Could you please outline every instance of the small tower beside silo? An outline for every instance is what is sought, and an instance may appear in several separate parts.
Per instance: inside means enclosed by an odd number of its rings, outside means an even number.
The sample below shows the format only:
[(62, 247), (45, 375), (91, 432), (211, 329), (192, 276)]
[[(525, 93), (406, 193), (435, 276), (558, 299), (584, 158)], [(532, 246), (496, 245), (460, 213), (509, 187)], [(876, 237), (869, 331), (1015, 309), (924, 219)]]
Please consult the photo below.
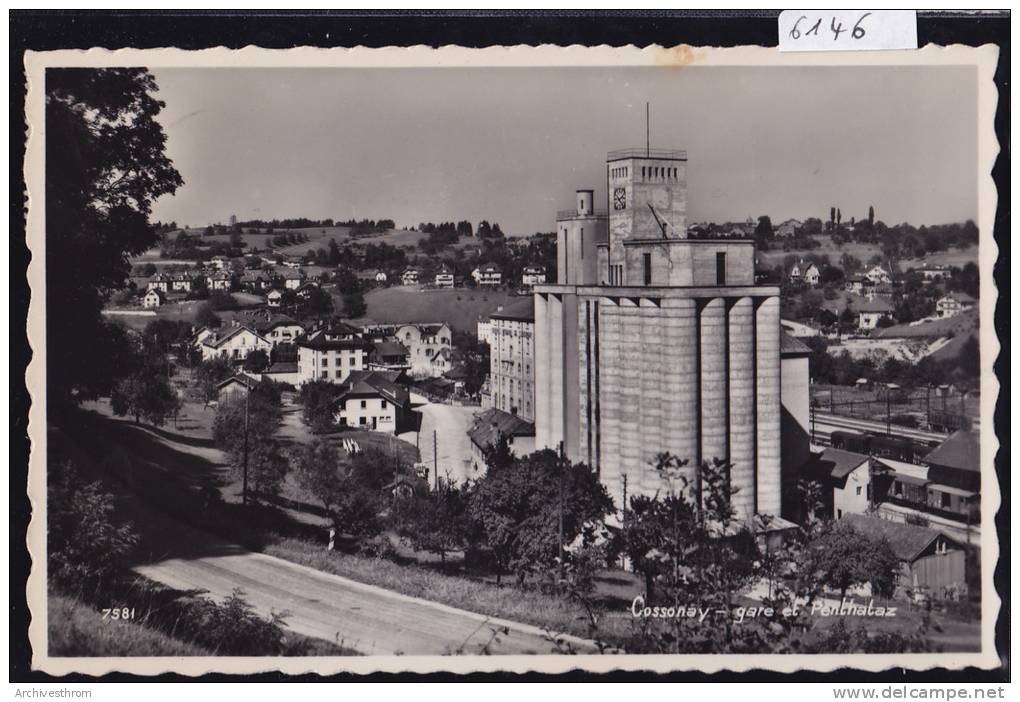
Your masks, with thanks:
[(557, 283), (565, 285), (576, 285), (597, 284), (597, 247), (608, 240), (608, 213), (604, 211), (596, 211), (594, 207), (594, 191), (590, 189), (576, 190), (576, 209), (557, 212)]

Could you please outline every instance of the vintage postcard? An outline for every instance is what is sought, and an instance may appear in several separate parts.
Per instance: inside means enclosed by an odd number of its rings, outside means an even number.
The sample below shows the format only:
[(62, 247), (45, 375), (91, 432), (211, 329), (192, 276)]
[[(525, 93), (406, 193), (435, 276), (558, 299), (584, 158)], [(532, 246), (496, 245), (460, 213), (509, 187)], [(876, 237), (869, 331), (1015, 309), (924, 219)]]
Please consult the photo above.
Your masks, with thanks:
[(999, 666), (992, 630), (1001, 605), (991, 577), (998, 560), (995, 401), (994, 181), (997, 47), (931, 46), (911, 51), (784, 54), (769, 48), (519, 46), (482, 49), (97, 50), (27, 53), (31, 388), (31, 639), (34, 667), (53, 674), (440, 671), (775, 671)]

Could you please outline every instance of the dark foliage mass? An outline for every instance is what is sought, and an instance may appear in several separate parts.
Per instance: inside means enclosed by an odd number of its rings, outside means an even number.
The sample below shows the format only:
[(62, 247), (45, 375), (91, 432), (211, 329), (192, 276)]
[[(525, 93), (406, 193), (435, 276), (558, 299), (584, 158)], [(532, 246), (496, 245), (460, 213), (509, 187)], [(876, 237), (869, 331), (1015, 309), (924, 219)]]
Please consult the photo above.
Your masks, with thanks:
[(85, 481), (73, 463), (66, 462), (55, 466), (49, 471), (47, 502), (47, 554), (50, 580), (72, 594), (88, 597), (93, 596), (101, 587), (102, 583), (121, 570), (124, 560), (138, 541), (132, 526), (115, 518), (116, 507), (114, 497), (103, 489), (102, 483)]
[(48, 69), (46, 77), (46, 138), (47, 354), (48, 392), (58, 401), (87, 398), (109, 391), (117, 373), (110, 360), (115, 342), (99, 314), (107, 297), (123, 286), (130, 272), (128, 257), (154, 245), (157, 236), (147, 220), (157, 197), (175, 192), (184, 182), (165, 153), (166, 134), (155, 118), (164, 105), (153, 96), (158, 86), (146, 69), (120, 68), (116, 69)]
[(514, 459), (504, 438), (489, 450), (486, 456), (488, 471), (474, 486), (469, 499), (470, 517), (495, 560), (498, 575), (513, 573), (522, 584), (531, 576), (545, 577), (563, 555), (559, 552), (560, 518), (562, 514), (563, 543), (568, 544), (581, 537), (594, 538), (596, 529), (614, 509), (612, 500), (592, 469), (583, 464), (574, 464), (547, 449)]
[(388, 475), (380, 469), (384, 458), (375, 452), (342, 459), (334, 439), (317, 439), (294, 454), (292, 458), (297, 482), (322, 505), (334, 526), (340, 533), (358, 537), (373, 536), (381, 531), (383, 524), (379, 516), (382, 505), (382, 486)]

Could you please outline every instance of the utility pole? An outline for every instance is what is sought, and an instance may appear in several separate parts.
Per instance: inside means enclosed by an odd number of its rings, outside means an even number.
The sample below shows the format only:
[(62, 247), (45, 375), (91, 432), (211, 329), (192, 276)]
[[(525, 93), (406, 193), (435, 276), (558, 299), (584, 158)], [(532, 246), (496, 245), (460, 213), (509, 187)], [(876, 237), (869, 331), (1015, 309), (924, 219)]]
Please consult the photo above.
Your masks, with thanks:
[(926, 421), (930, 429), (931, 423), (931, 386), (929, 383), (926, 387)]
[(247, 506), (248, 500), (248, 439), (249, 417), (249, 408), (250, 388), (246, 387), (243, 438), (243, 463), (242, 486), (242, 504)]
[(558, 509), (558, 568), (560, 581), (564, 580), (564, 526), (563, 503), (563, 483), (565, 468), (565, 454), (562, 440), (559, 445), (558, 478), (559, 486)]
[(886, 397), (887, 413), (887, 435), (891, 435), (891, 401), (892, 389), (887, 387)]
[(433, 430), (433, 444), (434, 454), (433, 469), (435, 474), (434, 479), (435, 488), (438, 492), (439, 487), (438, 476), (439, 476), (438, 463), (437, 433), (437, 430)]

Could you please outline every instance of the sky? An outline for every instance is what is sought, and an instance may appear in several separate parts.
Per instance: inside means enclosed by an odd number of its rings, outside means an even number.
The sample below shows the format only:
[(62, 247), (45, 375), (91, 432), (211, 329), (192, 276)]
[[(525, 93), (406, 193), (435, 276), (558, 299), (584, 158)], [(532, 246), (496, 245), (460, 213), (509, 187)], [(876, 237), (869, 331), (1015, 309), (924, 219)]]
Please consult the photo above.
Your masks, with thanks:
[(166, 109), (158, 116), (168, 136), (167, 150), (186, 183), (173, 195), (158, 200), (152, 219), (196, 226), (237, 218), (392, 219), (401, 227), (424, 222), (489, 219), (516, 236), (554, 230), (556, 210), (572, 208), (575, 189), (596, 189), (596, 203), (605, 206), (605, 152), (645, 145), (645, 103), (649, 102), (651, 147), (688, 150), (688, 221), (736, 221), (768, 214), (776, 224), (788, 218), (828, 217), (830, 205), (840, 207), (844, 219), (865, 217), (870, 204), (885, 223), (939, 224), (977, 218), (977, 76), (974, 67), (899, 67), (475, 68), (279, 68), (153, 69)]

